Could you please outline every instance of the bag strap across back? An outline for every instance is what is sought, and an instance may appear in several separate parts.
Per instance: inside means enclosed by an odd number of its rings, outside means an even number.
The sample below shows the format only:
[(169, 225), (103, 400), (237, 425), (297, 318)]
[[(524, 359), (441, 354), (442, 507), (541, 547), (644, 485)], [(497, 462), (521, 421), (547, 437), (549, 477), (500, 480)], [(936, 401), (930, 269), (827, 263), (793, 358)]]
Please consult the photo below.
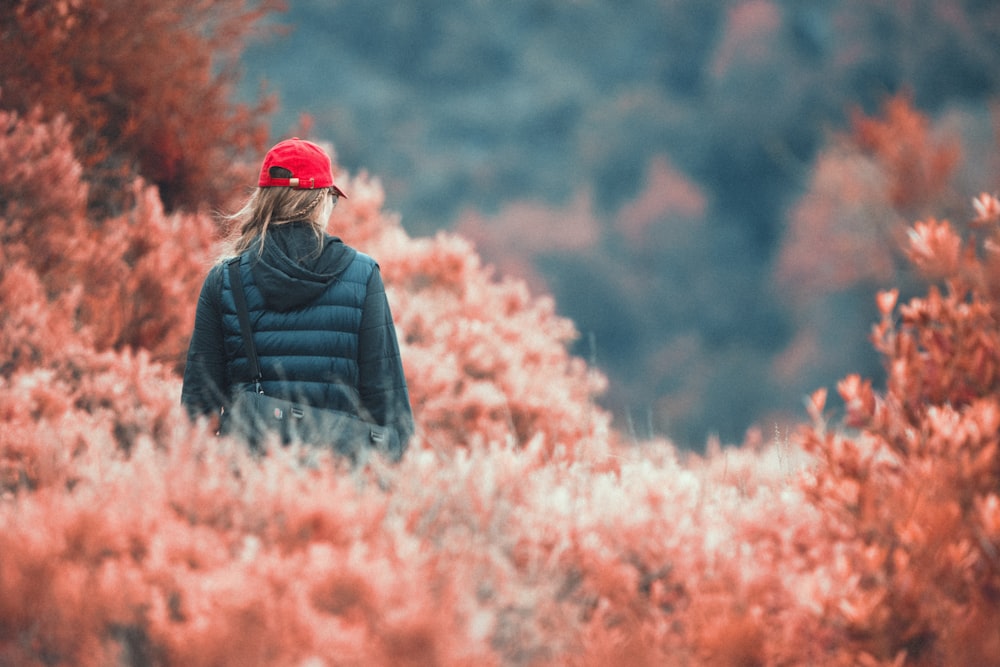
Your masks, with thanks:
[[(258, 394), (263, 394), (263, 389), (261, 385), (262, 375), (256, 350), (253, 340), (248, 307), (240, 271), (240, 258), (236, 257), (228, 262), (228, 268), (243, 340), (246, 352), (254, 377), (255, 389)], [(386, 447), (391, 451), (394, 446), (398, 445), (398, 439), (397, 432), (391, 427), (373, 424), (354, 415), (350, 415), (351, 418), (365, 425), (371, 442), (377, 446)]]
[(240, 258), (236, 257), (228, 262), (228, 268), (243, 340), (249, 362), (258, 393), (263, 393), (260, 386), (262, 375), (256, 350), (252, 336), (252, 329), (249, 317), (249, 312), (240, 272)]

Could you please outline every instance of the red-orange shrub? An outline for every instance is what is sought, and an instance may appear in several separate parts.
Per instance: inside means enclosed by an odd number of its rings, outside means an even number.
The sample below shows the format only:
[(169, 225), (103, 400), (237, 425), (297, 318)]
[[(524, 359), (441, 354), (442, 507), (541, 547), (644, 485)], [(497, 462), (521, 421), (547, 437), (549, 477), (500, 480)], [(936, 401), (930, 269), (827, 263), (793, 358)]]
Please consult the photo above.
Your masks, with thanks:
[[(159, 360), (178, 365), (184, 354), (194, 315), (186, 306), (194, 300), (211, 259), (212, 246), (217, 235), (215, 222), (207, 214), (165, 213), (155, 189), (137, 181), (127, 184), (133, 206), (118, 216), (97, 220), (86, 211), (87, 189), (82, 165), (76, 160), (70, 139), (71, 127), (61, 118), (46, 124), (36, 111), (23, 118), (12, 112), (0, 112), (0, 157), (11, 167), (0, 174), (0, 252), (4, 267), (0, 277), (22, 265), (37, 276), (47, 302), (62, 312), (63, 323), (97, 349), (144, 349)], [(23, 300), (23, 295), (9, 294), (11, 300)]]
[(950, 201), (950, 186), (961, 156), (961, 146), (955, 136), (939, 136), (928, 117), (913, 107), (910, 98), (900, 94), (887, 100), (879, 116), (866, 116), (857, 111), (852, 115), (852, 132), (836, 138), (832, 145), (820, 154), (814, 166), (809, 190), (791, 212), (790, 231), (780, 253), (777, 276), (781, 286), (802, 302), (859, 285), (895, 283), (908, 277), (903, 252), (910, 217), (939, 209)]
[(90, 208), (100, 216), (119, 214), (129, 206), (130, 184), (138, 177), (157, 186), (168, 209), (218, 207), (231, 199), (233, 188), (245, 180), (233, 161), (261, 149), (266, 140), (266, 101), (253, 108), (230, 102), (235, 72), (234, 59), (243, 37), (253, 33), (261, 17), (279, 7), (279, 2), (235, 0), (63, 0), (52, 2), (13, 0), (0, 4), (0, 34), (4, 35), (5, 47), (0, 54), (0, 71), (4, 72), (0, 106), (23, 114), (39, 107), (46, 121), (64, 114), (72, 126), (74, 151), (86, 168)]
[(927, 296), (896, 307), (896, 291), (880, 294), (878, 301), (882, 316), (872, 336), (885, 361), (888, 379), (884, 394), (875, 393), (870, 382), (851, 375), (838, 386), (846, 405), (846, 423), (859, 430), (856, 435), (827, 430), (821, 421), (805, 432), (804, 445), (821, 460), (805, 490), (823, 514), (828, 553), (846, 565), (839, 574), (840, 601), (823, 622), (838, 636), (837, 654), (846, 661), (865, 659), (885, 664), (897, 659), (916, 665), (963, 664), (995, 664), (1000, 651), (1000, 540), (998, 517), (1000, 478), (1000, 399), (997, 368), (1000, 361), (1000, 275), (995, 255), (1000, 233), (996, 199), (985, 195), (976, 201), (984, 237), (963, 241), (948, 222), (926, 221), (911, 228), (908, 254), (916, 269), (942, 286), (932, 285)]
[(881, 117), (868, 117), (859, 112), (853, 114), (852, 140), (864, 153), (875, 158), (887, 175), (889, 199), (893, 206), (902, 211), (912, 212), (935, 202), (946, 188), (961, 156), (960, 147), (955, 139), (941, 139), (933, 135), (928, 118), (913, 107), (911, 99), (906, 94), (899, 94), (887, 100)]

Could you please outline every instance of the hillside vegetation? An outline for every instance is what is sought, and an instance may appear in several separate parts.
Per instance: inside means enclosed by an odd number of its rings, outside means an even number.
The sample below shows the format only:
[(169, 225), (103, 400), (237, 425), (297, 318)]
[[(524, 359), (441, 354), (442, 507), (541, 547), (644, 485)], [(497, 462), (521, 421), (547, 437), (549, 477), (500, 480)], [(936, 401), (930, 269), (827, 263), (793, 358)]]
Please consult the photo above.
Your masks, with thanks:
[[(223, 231), (212, 212), (255, 164), (256, 124), (249, 121), (235, 145), (226, 133), (185, 134), (155, 96), (116, 97), (135, 76), (128, 40), (82, 49), (113, 23), (149, 29), (149, 65), (169, 66), (173, 48), (190, 56), (176, 99), (219, 101), (221, 119), (240, 117), (214, 73), (215, 38), (235, 39), (256, 24), (242, 2), (148, 3), (104, 2), (17, 3), (0, 11), (0, 34), (32, 30), (73, 60), (23, 58), (24, 70), (7, 69), (0, 101), (0, 378), (0, 666), (450, 665), (996, 665), (1000, 639), (1000, 201), (979, 194), (955, 223), (931, 217), (877, 221), (905, 287), (869, 294), (876, 316), (870, 336), (887, 377), (883, 389), (858, 373), (845, 376), (836, 387), (845, 409), (829, 409), (826, 389), (816, 387), (796, 428), (774, 434), (751, 431), (738, 447), (709, 442), (703, 455), (685, 453), (666, 440), (636, 441), (612, 428), (611, 417), (597, 402), (607, 379), (569, 349), (578, 332), (550, 297), (485, 267), (470, 242), (454, 233), (412, 237), (386, 205), (379, 178), (338, 168), (338, 181), (350, 195), (331, 220), (331, 230), (380, 260), (397, 324), (418, 427), (415, 443), (397, 466), (376, 461), (354, 470), (321, 450), (273, 447), (261, 457), (189, 420), (179, 404), (179, 376), (197, 294)], [(950, 169), (948, 148), (926, 138), (923, 119), (901, 98), (878, 116), (858, 117), (859, 152), (831, 153), (831, 171), (816, 171), (818, 184), (839, 174), (836, 159), (880, 161), (898, 185), (932, 189), (935, 164)], [(205, 190), (172, 189), (139, 158), (177, 144)], [(808, 215), (802, 245), (850, 232)], [(192, 8), (206, 13), (198, 31), (176, 20)], [(90, 123), (124, 108), (136, 123)], [(45, 100), (21, 93), (42, 79), (51, 83)], [(130, 142), (115, 142), (101, 132), (129, 134)], [(928, 167), (915, 175), (891, 166)]]

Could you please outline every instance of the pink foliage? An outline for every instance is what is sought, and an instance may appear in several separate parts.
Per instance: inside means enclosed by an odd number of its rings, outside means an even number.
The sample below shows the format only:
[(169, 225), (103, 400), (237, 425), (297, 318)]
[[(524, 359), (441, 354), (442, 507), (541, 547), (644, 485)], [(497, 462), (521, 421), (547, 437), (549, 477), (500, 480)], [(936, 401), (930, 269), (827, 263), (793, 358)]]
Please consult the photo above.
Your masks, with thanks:
[[(97, 665), (430, 664), (643, 665), (938, 664), (947, 656), (965, 664), (988, 664), (1000, 646), (998, 609), (1000, 532), (997, 377), (996, 201), (984, 194), (975, 204), (983, 239), (962, 242), (949, 224), (930, 220), (913, 226), (907, 256), (945, 285), (900, 306), (897, 291), (881, 293), (874, 339), (891, 373), (884, 395), (856, 375), (840, 383), (849, 432), (828, 427), (823, 390), (812, 395), (807, 409), (814, 422), (793, 439), (752, 436), (740, 450), (710, 447), (705, 456), (682, 459), (667, 442), (624, 448), (593, 401), (604, 380), (566, 350), (576, 331), (546, 296), (533, 296), (523, 282), (497, 277), (460, 236), (411, 239), (383, 206), (379, 182), (363, 174), (343, 179), (352, 196), (333, 217), (333, 230), (380, 259), (397, 321), (418, 422), (417, 443), (399, 465), (350, 470), (326, 453), (289, 447), (259, 459), (187, 419), (177, 402), (179, 380), (172, 369), (215, 238), (213, 224), (201, 216), (162, 213), (154, 190), (137, 185), (134, 209), (96, 225), (79, 210), (81, 198), (63, 192), (55, 203), (7, 202), (2, 220), (10, 261), (1, 271), (4, 356), (0, 400), (0, 663)], [(41, 137), (59, 144), (60, 125), (14, 119), (0, 150), (23, 150)], [(63, 210), (77, 243), (20, 222), (41, 216), (48, 206)], [(73, 175), (73, 154), (38, 150), (56, 160)], [(18, 240), (38, 232), (35, 254)]]
[(765, 59), (771, 54), (775, 43), (775, 34), (781, 26), (781, 9), (771, 0), (751, 0), (733, 6), (728, 12), (723, 38), (717, 49), (711, 68), (715, 77), (724, 77), (736, 66), (749, 62), (754, 63)]
[[(818, 454), (821, 464), (805, 488), (815, 504), (824, 510), (825, 531), (831, 538), (826, 548), (846, 564), (841, 576), (841, 599), (826, 622), (841, 635), (838, 652), (846, 656), (866, 656), (873, 661), (904, 661), (908, 664), (993, 664), (1000, 648), (1000, 557), (1000, 534), (996, 530), (994, 510), (1000, 478), (1000, 400), (998, 396), (998, 277), (994, 249), (1000, 232), (994, 221), (982, 240), (964, 242), (948, 222), (930, 221), (913, 226), (907, 252), (917, 269), (929, 279), (944, 282), (944, 290), (932, 284), (927, 295), (896, 307), (898, 292), (883, 292), (877, 299), (882, 318), (873, 331), (874, 343), (885, 359), (889, 379), (883, 396), (874, 391), (870, 382), (851, 375), (839, 384), (848, 424), (861, 430), (857, 436), (827, 430), (822, 419), (804, 432), (806, 448)], [(977, 200), (977, 216), (986, 223), (994, 203), (985, 195)]]
[(547, 255), (566, 253), (585, 253), (596, 248), (602, 234), (601, 223), (593, 209), (592, 193), (582, 189), (563, 207), (546, 206), (536, 202), (515, 200), (506, 205), (498, 214), (488, 219), (474, 211), (464, 212), (456, 227), (457, 233), (474, 244), (477, 251), (493, 265), (501, 275), (520, 278), (537, 291), (545, 291), (546, 281), (534, 267), (538, 259)]
[[(178, 363), (184, 352), (194, 315), (176, 305), (195, 298), (210, 258), (211, 244), (216, 234), (215, 224), (207, 215), (165, 214), (155, 189), (137, 181), (132, 184), (134, 207), (116, 218), (97, 221), (88, 218), (86, 207), (87, 186), (82, 182), (82, 169), (72, 152), (69, 127), (61, 120), (43, 124), (36, 114), (23, 119), (12, 113), (0, 111), (0, 124), (7, 128), (0, 138), (0, 155), (14, 167), (0, 176), (3, 265), (12, 268), (21, 265), (34, 274), (46, 292), (47, 300), (67, 314), (66, 323), (97, 349), (145, 349), (164, 362)], [(60, 188), (50, 188), (54, 179), (60, 183)]]
[(900, 233), (906, 220), (887, 203), (885, 175), (871, 159), (850, 150), (840, 148), (830, 150), (819, 156), (812, 170), (810, 189), (791, 211), (789, 230), (780, 253), (777, 270), (777, 282), (799, 302), (845, 289), (864, 281), (884, 283), (895, 278)]
[(556, 314), (552, 298), (532, 295), (523, 281), (496, 277), (492, 268), (484, 266), (470, 243), (457, 235), (440, 234), (434, 238), (410, 239), (393, 216), (381, 212), (383, 194), (379, 183), (362, 176), (345, 181), (350, 197), (331, 219), (331, 231), (374, 255), (380, 262), (401, 340), (403, 357), (415, 411), (426, 446), (448, 449), (465, 444), (514, 441), (523, 444), (539, 436), (545, 440), (547, 449), (574, 447), (595, 437), (606, 439), (610, 418), (593, 400), (606, 386), (605, 378), (566, 350), (577, 334), (572, 322)]
[[(806, 401), (810, 422), (791, 437), (750, 434), (744, 446), (683, 457), (665, 441), (624, 446), (594, 401), (605, 379), (567, 351), (577, 331), (548, 298), (484, 265), (470, 242), (457, 234), (411, 239), (384, 206), (382, 186), (366, 174), (342, 178), (351, 196), (332, 218), (332, 231), (380, 260), (398, 326), (418, 424), (417, 441), (400, 463), (351, 469), (329, 453), (292, 446), (254, 458), (241, 443), (218, 437), (203, 422), (191, 423), (180, 405), (177, 373), (200, 282), (213, 258), (219, 230), (208, 215), (164, 211), (159, 190), (136, 179), (124, 211), (95, 221), (87, 211), (86, 163), (75, 151), (67, 121), (38, 112), (0, 114), (0, 224), (0, 665), (663, 665), (992, 665), (1000, 654), (1000, 203), (986, 193), (974, 200), (974, 231), (964, 236), (949, 222), (926, 218), (898, 236), (908, 243), (899, 254), (933, 283), (926, 295), (900, 303), (898, 290), (881, 291), (872, 339), (887, 368), (884, 391), (855, 374), (837, 386), (846, 407), (842, 424), (831, 423), (823, 388)], [(646, 193), (632, 210), (634, 229), (665, 204)], [(768, 18), (772, 3), (749, 3), (742, 11)], [(890, 142), (877, 148), (893, 164), (906, 166)]]
[(914, 108), (908, 97), (902, 94), (887, 101), (880, 116), (870, 117), (854, 113), (852, 134), (838, 138), (817, 160), (812, 172), (809, 190), (792, 211), (789, 236), (782, 247), (777, 272), (778, 282), (801, 302), (858, 285), (906, 279), (902, 254), (910, 215), (945, 205), (962, 150), (956, 138), (933, 127), (929, 119)]
[(640, 251), (654, 240), (653, 235), (662, 221), (667, 218), (681, 218), (687, 220), (704, 220), (707, 207), (706, 197), (700, 188), (665, 158), (659, 157), (651, 164), (645, 188), (634, 200), (624, 205), (618, 214), (615, 223), (616, 229), (636, 251)]

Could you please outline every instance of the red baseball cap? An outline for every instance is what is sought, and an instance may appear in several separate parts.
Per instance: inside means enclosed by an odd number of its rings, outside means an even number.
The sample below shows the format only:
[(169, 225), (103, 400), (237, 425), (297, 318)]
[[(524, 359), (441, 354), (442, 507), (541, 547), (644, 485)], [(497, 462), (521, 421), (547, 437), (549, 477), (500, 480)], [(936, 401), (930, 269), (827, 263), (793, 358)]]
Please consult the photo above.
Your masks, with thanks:
[[(342, 190), (334, 184), (331, 160), (324, 150), (314, 143), (294, 137), (280, 142), (270, 149), (264, 158), (258, 183), (258, 187), (273, 187), (282, 186), (297, 189), (314, 189), (331, 188), (341, 197), (347, 198)], [(280, 167), (292, 173), (290, 177), (277, 177), (270, 175), (273, 167)]]

